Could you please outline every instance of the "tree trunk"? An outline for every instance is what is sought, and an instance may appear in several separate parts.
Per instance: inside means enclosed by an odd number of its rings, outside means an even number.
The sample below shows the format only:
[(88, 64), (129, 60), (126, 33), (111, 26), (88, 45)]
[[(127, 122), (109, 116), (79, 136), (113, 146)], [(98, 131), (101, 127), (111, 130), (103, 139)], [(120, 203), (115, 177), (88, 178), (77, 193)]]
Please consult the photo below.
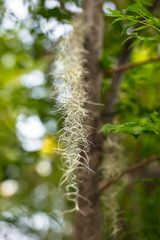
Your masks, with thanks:
[[(90, 145), (90, 149), (88, 154), (90, 162), (89, 164), (90, 168), (94, 171), (94, 173), (81, 170), (77, 170), (77, 177), (79, 181), (79, 194), (88, 200), (80, 198), (78, 200), (80, 209), (84, 212), (85, 215), (83, 215), (79, 212), (76, 213), (76, 240), (100, 240), (100, 230), (99, 201), (99, 197), (97, 192), (98, 186), (98, 178), (97, 174), (102, 152), (102, 145), (103, 140), (102, 135), (98, 134), (98, 132), (100, 125), (100, 113), (99, 106), (92, 104), (87, 103), (86, 107), (89, 113), (89, 117), (86, 121), (86, 125), (93, 127), (90, 129), (91, 133), (87, 139), (93, 143), (93, 145)], [(99, 59), (101, 56), (102, 51), (103, 35), (103, 23), (102, 6), (103, 0), (84, 0), (84, 13), (85, 23), (87, 28), (87, 32), (86, 41), (85, 47), (88, 52), (87, 57), (86, 69), (88, 72), (86, 78), (89, 88), (88, 94), (89, 96), (88, 102), (98, 103), (100, 102), (101, 88), (102, 71), (99, 64)]]

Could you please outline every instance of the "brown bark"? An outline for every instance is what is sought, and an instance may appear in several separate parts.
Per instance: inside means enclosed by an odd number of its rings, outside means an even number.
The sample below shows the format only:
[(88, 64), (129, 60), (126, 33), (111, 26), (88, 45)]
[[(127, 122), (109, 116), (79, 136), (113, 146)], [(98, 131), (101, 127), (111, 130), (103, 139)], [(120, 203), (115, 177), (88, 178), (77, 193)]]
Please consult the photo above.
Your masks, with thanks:
[[(85, 124), (90, 126), (95, 129), (90, 129), (90, 134), (88, 140), (94, 144), (90, 145), (90, 149), (88, 154), (90, 162), (89, 165), (90, 167), (95, 173), (78, 170), (77, 175), (79, 181), (79, 193), (88, 200), (80, 198), (78, 200), (80, 209), (84, 212), (85, 215), (83, 215), (79, 212), (76, 213), (76, 240), (99, 240), (100, 236), (100, 228), (99, 205), (98, 186), (97, 171), (99, 163), (101, 158), (102, 144), (102, 137), (98, 132), (100, 121), (100, 115), (99, 106), (87, 103), (86, 107), (89, 113), (89, 117)], [(98, 61), (101, 55), (102, 50), (103, 34), (103, 23), (102, 6), (103, 0), (84, 0), (84, 17), (87, 28), (87, 33), (85, 47), (88, 52), (87, 57), (87, 61), (86, 68), (88, 72), (86, 79), (89, 86), (89, 97), (88, 102), (98, 103), (100, 102), (101, 88), (102, 71), (99, 65)]]

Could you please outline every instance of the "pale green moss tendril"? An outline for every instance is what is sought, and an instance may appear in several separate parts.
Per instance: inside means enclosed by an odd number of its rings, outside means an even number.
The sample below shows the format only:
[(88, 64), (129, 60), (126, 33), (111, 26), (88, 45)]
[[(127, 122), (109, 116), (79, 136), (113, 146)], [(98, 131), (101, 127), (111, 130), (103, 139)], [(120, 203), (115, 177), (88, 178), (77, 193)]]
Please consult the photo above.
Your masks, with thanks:
[(63, 117), (63, 130), (61, 135), (59, 139), (57, 151), (61, 154), (61, 158), (63, 166), (63, 175), (60, 182), (60, 186), (66, 183), (66, 195), (67, 199), (75, 203), (75, 208), (69, 211), (80, 210), (77, 201), (77, 197), (83, 197), (79, 195), (79, 191), (77, 186), (76, 171), (78, 169), (85, 169), (86, 171), (90, 171), (89, 166), (89, 159), (87, 153), (89, 149), (89, 143), (87, 139), (88, 135), (84, 121), (88, 117), (88, 113), (84, 105), (87, 101), (86, 83), (85, 83), (84, 79), (86, 72), (84, 68), (86, 51), (84, 50), (85, 30), (85, 25), (82, 20), (79, 18), (74, 20), (73, 25), (73, 32), (72, 32), (60, 42), (57, 56), (56, 61), (57, 68), (54, 74), (54, 83), (57, 94), (57, 101), (60, 107), (60, 110)]
[[(116, 183), (112, 185), (104, 191), (101, 197), (101, 204), (102, 210), (103, 224), (104, 224), (102, 236), (104, 239), (106, 236), (110, 236), (114, 238), (115, 238), (121, 228), (119, 219), (120, 213), (118, 201), (117, 197), (126, 184), (126, 180), (125, 182), (124, 178), (120, 185), (120, 183)], [(108, 140), (105, 145), (106, 156), (105, 154), (104, 156), (104, 160), (102, 164), (101, 169), (103, 181), (107, 182), (106, 181), (115, 177), (122, 172), (125, 168), (125, 163), (124, 159), (125, 159), (122, 146), (120, 144), (120, 139), (116, 136), (112, 137), (113, 140), (109, 139)], [(107, 175), (107, 180), (106, 178)]]

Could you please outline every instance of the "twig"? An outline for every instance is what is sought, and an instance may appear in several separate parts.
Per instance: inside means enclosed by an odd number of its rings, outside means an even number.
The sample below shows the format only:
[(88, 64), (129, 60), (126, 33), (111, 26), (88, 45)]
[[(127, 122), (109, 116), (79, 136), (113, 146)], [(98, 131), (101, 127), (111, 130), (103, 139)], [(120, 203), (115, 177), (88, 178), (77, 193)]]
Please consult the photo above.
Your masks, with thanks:
[(140, 66), (155, 62), (160, 60), (160, 56), (157, 56), (157, 57), (149, 59), (144, 61), (133, 63), (128, 63), (120, 65), (117, 67), (113, 69), (110, 69), (105, 71), (105, 75), (109, 73), (113, 73), (121, 71), (125, 71), (125, 70), (134, 68)]
[(155, 156), (148, 159), (135, 164), (132, 166), (128, 168), (122, 172), (116, 177), (109, 180), (105, 183), (101, 184), (99, 187), (99, 193), (101, 193), (102, 192), (112, 184), (116, 182), (125, 175), (132, 172), (136, 171), (136, 170), (141, 168), (150, 163), (158, 160), (159, 158), (160, 160), (160, 155), (156, 156)]

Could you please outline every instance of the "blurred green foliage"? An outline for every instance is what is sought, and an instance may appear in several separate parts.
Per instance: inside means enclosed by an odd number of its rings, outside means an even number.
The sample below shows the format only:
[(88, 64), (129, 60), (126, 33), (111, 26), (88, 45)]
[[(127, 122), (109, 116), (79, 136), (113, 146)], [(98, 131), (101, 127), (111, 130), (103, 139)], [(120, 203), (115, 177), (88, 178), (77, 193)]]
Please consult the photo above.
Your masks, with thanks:
[[(14, 11), (6, 5), (7, 1), (0, 1), (0, 22), (1, 26), (0, 35), (0, 149), (0, 229), (10, 229), (14, 227), (21, 230), (29, 239), (59, 240), (63, 238), (65, 240), (73, 238), (73, 216), (69, 215), (62, 219), (61, 212), (70, 207), (70, 203), (65, 201), (63, 191), (58, 191), (58, 184), (62, 174), (61, 169), (61, 162), (54, 149), (57, 143), (55, 132), (61, 128), (60, 114), (57, 110), (53, 94), (52, 78), (49, 74), (53, 69), (54, 56), (56, 45), (60, 35), (57, 36), (57, 28), (67, 23), (71, 16), (61, 9), (59, 2), (55, 1), (55, 6), (50, 5), (50, 0), (27, 0), (20, 0), (28, 11), (26, 19), (17, 17)], [(160, 210), (159, 206), (160, 200), (159, 181), (149, 182), (137, 182), (128, 186), (121, 194), (119, 200), (123, 214), (124, 223), (121, 234), (118, 239), (125, 239), (158, 240), (160, 236), (159, 225)], [(159, 122), (160, 94), (160, 61), (126, 71), (119, 95), (115, 123), (122, 127), (122, 123), (139, 121), (139, 116), (150, 116), (155, 113)], [(127, 31), (121, 36), (123, 29), (127, 30), (133, 24), (125, 26), (122, 20), (112, 25), (112, 19), (107, 17), (105, 21), (104, 38), (104, 51), (100, 62), (104, 68), (111, 68), (116, 61), (123, 47), (122, 43), (128, 36)], [(133, 164), (136, 159), (148, 157), (159, 153), (160, 136), (152, 133), (144, 133), (137, 139), (129, 135), (124, 135), (122, 143), (125, 149), (126, 160)], [(136, 45), (132, 53), (131, 62), (146, 60), (159, 54), (159, 48), (157, 42), (159, 36), (155, 39), (155, 31), (151, 28), (137, 29), (146, 40)], [(42, 135), (34, 138), (34, 134), (29, 137), (30, 132), (36, 132), (34, 128), (27, 128), (30, 119), (36, 119), (36, 123), (43, 131)], [(120, 1), (116, 0), (111, 2), (121, 11), (129, 6), (134, 1), (124, 0)], [(110, 77), (104, 79), (102, 92), (103, 96), (109, 90), (108, 85)], [(74, 3), (81, 8), (82, 1), (76, 1), (65, 1), (65, 3)], [(159, 15), (157, 15), (153, 24), (159, 27)], [(13, 0), (15, 5), (19, 2), (18, 0)], [(139, 1), (144, 4), (149, 1)], [(0, 237), (4, 237), (1, 230)], [(133, 8), (127, 10), (133, 12)], [(153, 122), (153, 128), (157, 127)], [(24, 135), (22, 128), (26, 130)], [(46, 24), (52, 23), (50, 27)], [(143, 171), (141, 177), (143, 180)]]

